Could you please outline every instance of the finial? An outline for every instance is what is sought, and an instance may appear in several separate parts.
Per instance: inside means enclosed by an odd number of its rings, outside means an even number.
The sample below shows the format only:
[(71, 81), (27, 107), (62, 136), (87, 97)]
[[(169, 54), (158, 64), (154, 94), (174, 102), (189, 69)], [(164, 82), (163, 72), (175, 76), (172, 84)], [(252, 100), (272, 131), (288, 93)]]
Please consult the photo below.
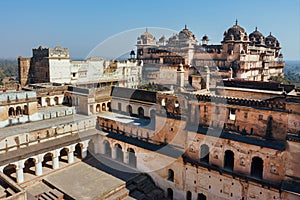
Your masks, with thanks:
[(257, 27), (255, 27), (255, 31), (257, 31)]
[(238, 25), (238, 20), (236, 18), (236, 20), (235, 23), (236, 21), (235, 25)]
[(270, 31), (270, 35), (273, 35), (271, 33)]
[(148, 28), (146, 28), (146, 32), (148, 32)]
[(187, 29), (187, 25), (185, 23), (185, 29)]

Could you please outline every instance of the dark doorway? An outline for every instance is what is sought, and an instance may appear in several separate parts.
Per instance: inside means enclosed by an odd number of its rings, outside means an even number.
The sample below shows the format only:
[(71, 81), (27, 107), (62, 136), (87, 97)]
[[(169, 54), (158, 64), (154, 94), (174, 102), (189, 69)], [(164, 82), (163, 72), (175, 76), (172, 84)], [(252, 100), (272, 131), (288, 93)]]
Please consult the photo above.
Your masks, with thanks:
[(206, 200), (206, 196), (202, 193), (200, 194), (198, 194), (197, 200)]
[(77, 143), (75, 147), (74, 156), (75, 156), (80, 159), (82, 159), (82, 144), (78, 143), (78, 145)]
[(228, 170), (233, 171), (234, 167), (234, 154), (231, 150), (227, 150), (225, 151), (224, 160), (224, 168)]
[(192, 193), (189, 191), (187, 191), (186, 196), (186, 200), (192, 200)]
[(168, 188), (167, 191), (167, 199), (172, 200), (173, 200), (173, 190), (170, 188)]
[(200, 150), (200, 162), (203, 162), (208, 164), (209, 162), (209, 149), (208, 145), (204, 144), (202, 144)]
[(251, 176), (255, 177), (256, 178), (262, 179), (263, 175), (263, 160), (259, 157), (254, 157), (252, 158), (251, 169)]
[(170, 182), (174, 182), (174, 171), (172, 169), (168, 169), (168, 176), (167, 180), (172, 181)]

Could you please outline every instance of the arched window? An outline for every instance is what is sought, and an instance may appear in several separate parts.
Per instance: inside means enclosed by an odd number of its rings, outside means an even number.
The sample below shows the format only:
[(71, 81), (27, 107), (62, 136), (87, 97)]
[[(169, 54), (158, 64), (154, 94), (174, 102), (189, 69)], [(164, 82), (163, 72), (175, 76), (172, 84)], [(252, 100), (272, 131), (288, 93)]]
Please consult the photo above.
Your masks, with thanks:
[(51, 106), (50, 98), (46, 98), (46, 100), (47, 106)]
[(111, 157), (111, 149), (110, 144), (106, 139), (104, 142), (104, 147), (105, 151), (104, 154), (109, 157)]
[(208, 164), (209, 162), (209, 149), (208, 145), (204, 144), (202, 146), (201, 144), (200, 153), (200, 162), (203, 162)]
[(225, 151), (224, 160), (224, 168), (228, 170), (233, 171), (234, 167), (234, 154), (231, 150), (227, 150)]
[(138, 116), (142, 118), (143, 116), (144, 118), (144, 109), (141, 107), (139, 107), (138, 110)]
[(101, 108), (100, 104), (97, 104), (96, 107), (96, 112), (100, 112), (101, 111), (100, 106)]
[(133, 167), (136, 167), (136, 157), (134, 149), (130, 148), (127, 150), (129, 154), (129, 165)]
[(198, 194), (197, 199), (198, 200), (206, 200), (206, 196), (202, 193), (200, 194)]
[(187, 191), (186, 196), (186, 200), (192, 200), (192, 193), (189, 191)]
[(132, 115), (132, 107), (133, 106), (129, 105), (127, 107), (127, 113), (130, 115)]
[(168, 188), (167, 191), (167, 199), (172, 200), (173, 200), (173, 190), (170, 188)]
[(263, 160), (259, 157), (254, 157), (252, 158), (251, 169), (251, 176), (255, 177), (256, 178), (262, 179), (263, 177)]
[(56, 105), (60, 104), (59, 103), (59, 98), (58, 97), (54, 97), (55, 106)]
[(174, 182), (174, 171), (172, 169), (168, 169), (168, 176), (167, 180), (172, 181), (170, 182)]
[(13, 107), (10, 107), (8, 113), (9, 117), (11, 117), (15, 115), (15, 112)]
[(24, 115), (28, 115), (29, 114), (28, 110), (28, 106), (26, 105), (24, 105), (23, 115), (24, 113)]
[(18, 116), (22, 114), (22, 110), (20, 106), (17, 106), (16, 109), (16, 116)]
[(116, 144), (115, 146), (116, 150), (116, 160), (117, 160), (121, 162), (123, 162), (123, 155), (122, 146), (120, 144)]
[(104, 103), (102, 103), (102, 111), (106, 111), (106, 104)]

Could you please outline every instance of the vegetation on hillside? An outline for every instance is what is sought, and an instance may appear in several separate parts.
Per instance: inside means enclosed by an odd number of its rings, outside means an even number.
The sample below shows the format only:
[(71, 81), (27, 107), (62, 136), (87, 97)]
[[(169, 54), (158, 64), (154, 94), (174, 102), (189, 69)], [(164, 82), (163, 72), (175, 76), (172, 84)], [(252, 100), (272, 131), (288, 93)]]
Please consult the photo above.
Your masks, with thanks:
[(18, 75), (18, 65), (17, 60), (1, 59), (0, 60), (0, 83), (2, 86), (3, 82), (2, 82), (4, 77), (10, 77), (14, 76), (17, 77)]

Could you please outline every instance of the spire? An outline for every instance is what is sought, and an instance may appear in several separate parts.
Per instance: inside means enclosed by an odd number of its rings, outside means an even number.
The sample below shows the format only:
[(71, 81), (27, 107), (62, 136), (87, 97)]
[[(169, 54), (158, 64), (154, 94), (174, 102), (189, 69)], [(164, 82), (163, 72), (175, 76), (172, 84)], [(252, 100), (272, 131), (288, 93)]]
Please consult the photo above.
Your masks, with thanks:
[(236, 18), (235, 25), (238, 25), (238, 20)]
[(271, 31), (270, 34), (271, 35), (272, 35)]
[(185, 29), (187, 29), (187, 25), (185, 23)]
[(257, 31), (257, 27), (255, 27), (255, 31)]
[(148, 28), (146, 28), (146, 32), (148, 32)]

